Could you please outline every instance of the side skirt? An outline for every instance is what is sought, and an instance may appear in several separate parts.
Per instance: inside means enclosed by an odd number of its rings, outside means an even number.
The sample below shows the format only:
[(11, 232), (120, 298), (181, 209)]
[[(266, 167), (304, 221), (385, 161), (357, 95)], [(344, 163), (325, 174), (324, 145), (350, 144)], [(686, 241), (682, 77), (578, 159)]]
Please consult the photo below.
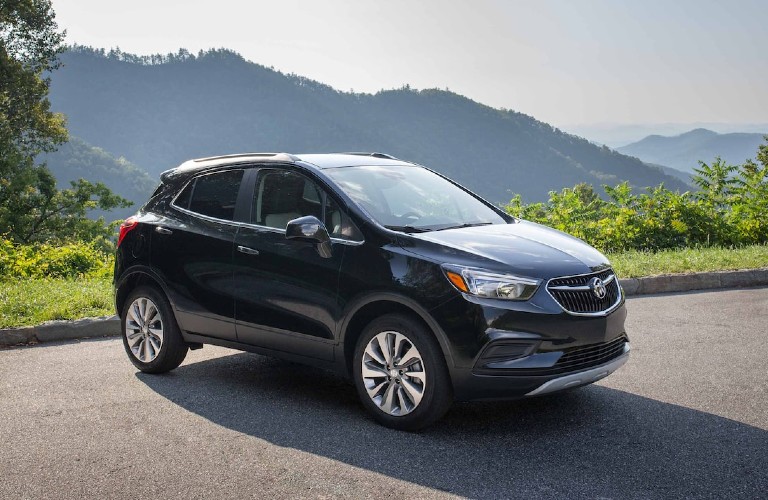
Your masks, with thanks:
[(249, 352), (281, 359), (288, 361), (295, 362), (331, 371), (345, 376), (343, 368), (337, 363), (333, 361), (329, 361), (295, 354), (282, 351), (264, 348), (248, 344), (186, 332), (183, 332), (184, 341), (191, 344), (206, 344), (215, 345), (241, 351)]

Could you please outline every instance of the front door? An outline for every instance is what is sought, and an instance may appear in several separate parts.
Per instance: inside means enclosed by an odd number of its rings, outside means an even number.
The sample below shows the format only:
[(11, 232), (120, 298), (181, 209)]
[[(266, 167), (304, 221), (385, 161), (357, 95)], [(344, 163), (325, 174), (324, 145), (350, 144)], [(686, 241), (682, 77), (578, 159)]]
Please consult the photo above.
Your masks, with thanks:
[[(265, 348), (328, 360), (333, 359), (333, 347), (340, 310), (338, 291), (339, 271), (347, 245), (338, 242), (337, 236), (342, 235), (343, 217), (337, 203), (309, 177), (289, 169), (266, 168), (261, 170), (255, 180), (250, 224), (241, 226), (235, 238), (234, 264), (235, 268), (235, 303), (237, 336), (239, 341)], [(324, 222), (332, 237), (336, 239), (330, 257), (322, 257), (313, 243), (285, 239), (285, 229), (288, 221), (311, 214)]]

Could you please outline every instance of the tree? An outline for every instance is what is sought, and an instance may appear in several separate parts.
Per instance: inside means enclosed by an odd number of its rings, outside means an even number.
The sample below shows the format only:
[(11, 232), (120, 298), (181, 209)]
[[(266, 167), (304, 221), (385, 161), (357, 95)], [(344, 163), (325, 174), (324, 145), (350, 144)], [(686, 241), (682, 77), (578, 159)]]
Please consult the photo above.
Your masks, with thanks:
[[(82, 181), (73, 184), (71, 189), (60, 191), (56, 189), (55, 180), (45, 164), (36, 164), (36, 157), (41, 153), (52, 151), (67, 139), (64, 116), (51, 112), (48, 97), (50, 79), (45, 75), (58, 68), (58, 55), (63, 49), (64, 33), (58, 30), (50, 0), (0, 0), (0, 234), (21, 242), (52, 238), (69, 239), (78, 234), (92, 234), (96, 228), (84, 218), (87, 208), (110, 209), (128, 203), (124, 199), (114, 196), (105, 186)], [(110, 230), (102, 225), (104, 235)]]

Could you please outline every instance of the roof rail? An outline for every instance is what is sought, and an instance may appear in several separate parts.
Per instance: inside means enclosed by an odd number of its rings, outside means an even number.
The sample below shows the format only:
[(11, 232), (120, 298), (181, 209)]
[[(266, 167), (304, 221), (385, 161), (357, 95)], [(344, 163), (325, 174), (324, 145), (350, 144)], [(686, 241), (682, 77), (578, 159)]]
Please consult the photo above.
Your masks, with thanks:
[(295, 161), (299, 159), (288, 153), (239, 153), (237, 154), (232, 154), (215, 156), (195, 159), (192, 161), (197, 162), (204, 162), (213, 160), (243, 157), (256, 157), (271, 158), (279, 160)]
[(377, 158), (388, 159), (396, 160), (397, 158), (391, 155), (385, 153), (375, 152), (345, 152), (344, 154), (360, 156), (369, 156)]

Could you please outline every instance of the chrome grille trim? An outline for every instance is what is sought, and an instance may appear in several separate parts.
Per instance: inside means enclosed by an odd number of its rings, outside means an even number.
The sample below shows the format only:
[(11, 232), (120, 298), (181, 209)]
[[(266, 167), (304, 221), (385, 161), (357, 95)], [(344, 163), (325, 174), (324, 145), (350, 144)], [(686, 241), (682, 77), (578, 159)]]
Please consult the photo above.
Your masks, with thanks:
[[(616, 277), (611, 268), (600, 271), (587, 274), (550, 278), (545, 288), (550, 296), (566, 313), (577, 316), (606, 316), (621, 304), (623, 293)], [(600, 304), (604, 299), (597, 298), (588, 284), (590, 280), (596, 277), (600, 278), (607, 290), (606, 303)]]

